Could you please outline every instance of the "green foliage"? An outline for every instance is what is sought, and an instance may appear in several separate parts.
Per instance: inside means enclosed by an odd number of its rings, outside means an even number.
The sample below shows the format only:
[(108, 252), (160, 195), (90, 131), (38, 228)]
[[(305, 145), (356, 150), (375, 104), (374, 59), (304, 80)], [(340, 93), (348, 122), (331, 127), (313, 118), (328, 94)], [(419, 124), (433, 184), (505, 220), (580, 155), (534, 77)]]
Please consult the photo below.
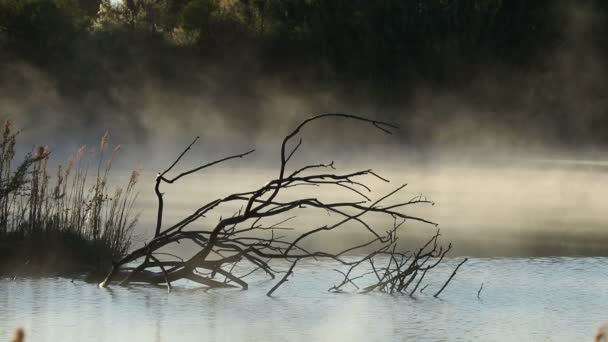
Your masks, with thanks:
[[(224, 37), (240, 36), (240, 40), (259, 40), (268, 44), (265, 48), (273, 51), (287, 42), (290, 48), (297, 50), (315, 49), (315, 55), (339, 71), (351, 73), (363, 70), (386, 77), (405, 63), (425, 67), (439, 61), (456, 58), (464, 60), (492, 58), (498, 62), (526, 64), (548, 49), (559, 45), (564, 16), (556, 10), (562, 2), (546, 0), (531, 1), (521, 0), (399, 0), (377, 1), (357, 0), (343, 1), (297, 0), (127, 0), (118, 3), (107, 0), (0, 0), (0, 27), (5, 43), (14, 48), (41, 54), (67, 47), (79, 38), (93, 37), (97, 29), (138, 32), (143, 35), (181, 31), (197, 33), (199, 38), (192, 45), (198, 47), (207, 43), (219, 46), (233, 44)], [(162, 39), (172, 39), (170, 34)], [(598, 6), (602, 11), (607, 6)]]
[(211, 21), (216, 14), (218, 8), (216, 3), (211, 0), (192, 0), (185, 5), (181, 12), (181, 19), (179, 23), (185, 30), (195, 30), (206, 31)]
[(76, 0), (1, 0), (0, 5), (0, 26), (8, 45), (31, 54), (45, 54), (67, 48), (90, 23), (90, 18), (80, 7)]
[[(105, 88), (111, 77), (132, 70), (144, 70), (158, 74), (179, 86), (198, 81), (183, 66), (194, 68), (219, 67), (229, 73), (241, 68), (251, 73), (250, 77), (262, 77), (320, 81), (333, 86), (360, 85), (373, 96), (396, 97), (391, 91), (400, 91), (399, 96), (415, 82), (429, 88), (465, 86), (489, 70), (508, 73), (546, 70), (571, 37), (571, 6), (584, 6), (593, 10), (594, 22), (589, 45), (603, 53), (595, 59), (600, 60), (608, 54), (608, 6), (606, 1), (594, 0), (575, 1), (571, 0), (390, 0), (380, 1), (358, 0), (124, 0), (120, 2), (107, 0), (0, 0), (0, 49), (5, 53), (0, 57), (34, 63), (56, 80), (63, 93), (73, 94), (82, 89), (108, 95), (112, 91)], [(385, 103), (386, 98), (373, 98), (374, 102)], [(254, 76), (253, 71), (264, 72)]]

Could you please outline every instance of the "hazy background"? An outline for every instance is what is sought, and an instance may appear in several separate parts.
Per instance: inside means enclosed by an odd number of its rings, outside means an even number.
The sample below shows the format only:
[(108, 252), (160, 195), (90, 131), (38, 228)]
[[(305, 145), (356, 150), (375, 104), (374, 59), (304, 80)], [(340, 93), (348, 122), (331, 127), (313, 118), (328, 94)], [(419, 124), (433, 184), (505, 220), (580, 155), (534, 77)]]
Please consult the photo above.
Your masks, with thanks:
[[(423, 192), (438, 205), (411, 210), (437, 222), (458, 253), (484, 255), (608, 254), (605, 210), (607, 183), (608, 102), (607, 7), (604, 1), (391, 1), (372, 3), (365, 1), (123, 1), (5, 1), (0, 2), (0, 113), (21, 128), (21, 153), (38, 144), (49, 144), (58, 163), (82, 144), (94, 145), (106, 129), (124, 149), (115, 167), (125, 172), (137, 168), (143, 171), (139, 204), (142, 212), (138, 233), (145, 237), (151, 230), (154, 203), (152, 179), (198, 134), (202, 139), (183, 167), (256, 147), (255, 156), (205, 173), (167, 190), (169, 221), (222, 193), (260, 186), (277, 174), (279, 140), (304, 117), (325, 112), (345, 112), (395, 122), (401, 129), (389, 137), (358, 124), (333, 119), (307, 127), (299, 163), (334, 160), (346, 169), (370, 167), (393, 180), (392, 187), (407, 182), (406, 198)], [(414, 225), (409, 228), (414, 237), (434, 228)], [(317, 243), (339, 244), (354, 235)], [(390, 189), (381, 185), (378, 196)]]

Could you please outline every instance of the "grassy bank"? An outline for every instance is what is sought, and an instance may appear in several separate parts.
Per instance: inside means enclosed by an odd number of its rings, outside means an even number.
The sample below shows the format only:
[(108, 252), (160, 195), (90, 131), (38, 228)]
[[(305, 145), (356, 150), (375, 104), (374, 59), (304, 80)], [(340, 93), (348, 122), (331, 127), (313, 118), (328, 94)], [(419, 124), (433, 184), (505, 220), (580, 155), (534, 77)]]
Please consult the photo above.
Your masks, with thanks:
[(134, 170), (125, 186), (110, 186), (109, 181), (113, 161), (120, 149), (119, 145), (111, 147), (108, 133), (104, 134), (98, 147), (81, 146), (64, 164), (60, 164), (52, 171), (50, 165), (51, 153), (48, 147), (40, 146), (19, 161), (14, 158), (18, 132), (14, 132), (8, 120), (3, 128), (0, 146), (0, 276), (33, 275), (66, 275), (76, 273), (101, 271), (110, 265), (112, 260), (120, 257), (126, 253), (130, 246), (132, 230), (138, 219), (133, 207), (137, 195), (135, 191), (138, 175)]

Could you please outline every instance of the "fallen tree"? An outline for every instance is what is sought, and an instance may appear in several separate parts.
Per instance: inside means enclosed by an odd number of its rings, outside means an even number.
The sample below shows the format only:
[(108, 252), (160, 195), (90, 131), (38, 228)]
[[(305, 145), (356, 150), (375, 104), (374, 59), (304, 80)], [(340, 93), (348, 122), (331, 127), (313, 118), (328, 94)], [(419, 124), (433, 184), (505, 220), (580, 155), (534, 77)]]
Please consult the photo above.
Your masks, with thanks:
[[(163, 227), (164, 200), (161, 186), (175, 183), (184, 177), (218, 164), (249, 155), (253, 150), (214, 161), (181, 173), (174, 177), (167, 176), (197, 141), (198, 137), (186, 148), (168, 168), (156, 176), (155, 191), (158, 201), (157, 218), (154, 237), (144, 246), (113, 262), (113, 267), (99, 286), (105, 287), (114, 282), (124, 285), (130, 283), (165, 284), (170, 292), (172, 283), (183, 278), (211, 288), (241, 287), (249, 288), (245, 278), (259, 269), (273, 279), (282, 272), (282, 277), (267, 294), (271, 295), (294, 272), (297, 262), (303, 259), (329, 258), (348, 268), (347, 272), (338, 271), (344, 275), (344, 281), (329, 290), (339, 292), (348, 284), (364, 292), (377, 290), (391, 293), (406, 292), (412, 283), (414, 293), (426, 274), (441, 262), (451, 246), (445, 247), (438, 245), (439, 231), (417, 252), (400, 252), (397, 246), (397, 231), (407, 220), (438, 226), (431, 221), (404, 213), (404, 208), (417, 204), (434, 204), (423, 196), (384, 206), (385, 202), (396, 195), (405, 185), (400, 186), (376, 200), (370, 199), (372, 190), (364, 181), (373, 178), (382, 182), (390, 182), (370, 169), (338, 174), (333, 162), (308, 165), (289, 171), (290, 162), (302, 144), (302, 137), (296, 139), (306, 125), (316, 120), (335, 118), (358, 121), (387, 134), (398, 127), (388, 123), (347, 114), (323, 114), (306, 119), (284, 138), (281, 145), (278, 177), (257, 189), (228, 195), (206, 203), (186, 217), (168, 227)], [(347, 225), (360, 227), (368, 236), (367, 240), (336, 253), (320, 250), (308, 250), (302, 243), (310, 237), (336, 230)], [(293, 213), (302, 209), (322, 210), (334, 217), (338, 217), (337, 221), (304, 231), (289, 239), (278, 235), (279, 231), (291, 229), (281, 226), (296, 217)], [(328, 202), (315, 197), (302, 197), (286, 200), (282, 195), (288, 188), (311, 187), (338, 187), (361, 199), (354, 201)], [(205, 218), (207, 214), (226, 204), (237, 204), (241, 207), (230, 217), (221, 218), (207, 229), (191, 228), (193, 223)], [(162, 247), (189, 240), (199, 247), (196, 253), (187, 259), (161, 252)], [(380, 233), (365, 219), (372, 214), (389, 218), (393, 228)], [(278, 271), (272, 266), (276, 260), (288, 260), (292, 266), (286, 271)], [(248, 262), (252, 268), (246, 274), (236, 274), (235, 265)], [(375, 281), (361, 289), (356, 282), (373, 273)], [(371, 271), (354, 277), (355, 270), (365, 266), (371, 267)], [(346, 256), (370, 249), (374, 251), (356, 259)], [(378, 265), (378, 260), (383, 261), (383, 266)]]

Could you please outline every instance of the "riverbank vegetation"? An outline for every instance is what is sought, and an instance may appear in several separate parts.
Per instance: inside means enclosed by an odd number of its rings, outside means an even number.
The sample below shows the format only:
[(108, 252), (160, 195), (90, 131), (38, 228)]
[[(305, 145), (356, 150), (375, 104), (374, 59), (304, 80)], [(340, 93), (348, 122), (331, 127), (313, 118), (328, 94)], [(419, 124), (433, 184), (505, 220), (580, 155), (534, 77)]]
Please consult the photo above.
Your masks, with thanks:
[[(50, 66), (60, 58), (69, 57), (70, 62), (100, 68), (92, 63), (98, 54), (105, 59), (111, 54), (130, 65), (130, 59), (144, 57), (144, 62), (158, 62), (157, 67), (172, 53), (176, 59), (189, 55), (203, 61), (239, 58), (232, 53), (239, 51), (256, 62), (262, 62), (266, 72), (287, 71), (294, 67), (313, 68), (317, 77), (375, 81), (378, 85), (417, 78), (443, 83), (449, 79), (467, 81), (467, 74), (474, 69), (481, 70), (490, 63), (534, 68), (541, 67), (544, 57), (564, 43), (569, 33), (563, 25), (568, 22), (569, 1), (433, 0), (394, 0), (378, 2), (361, 1), (257, 0), (123, 0), (31, 0), (27, 1), (3, 0), (0, 4), (0, 45), (14, 55)], [(585, 1), (576, 3), (595, 9), (598, 16), (605, 14), (608, 8), (603, 1)], [(146, 49), (156, 55), (131, 54), (137, 49)], [(598, 33), (607, 31), (604, 24), (592, 27)], [(436, 67), (447, 63), (464, 69)], [(161, 70), (169, 72), (169, 63)]]
[(110, 187), (110, 175), (113, 161), (121, 146), (110, 147), (109, 133), (104, 134), (98, 147), (81, 146), (75, 154), (64, 164), (59, 164), (51, 170), (51, 150), (46, 146), (39, 146), (21, 160), (17, 160), (15, 154), (18, 132), (14, 132), (10, 122), (5, 122), (0, 143), (0, 276), (16, 276), (28, 274), (57, 275), (104, 270), (115, 259), (122, 257), (129, 250), (132, 230), (137, 220), (133, 205), (137, 195), (135, 188), (139, 172), (133, 171), (125, 187)]
[[(430, 141), (456, 139), (436, 126), (444, 122), (463, 136), (493, 129), (510, 144), (516, 144), (511, 135), (525, 136), (524, 142), (574, 145), (608, 143), (603, 129), (608, 121), (603, 108), (606, 85), (603, 76), (608, 68), (608, 6), (604, 0), (538, 0), (391, 0), (387, 1), (249, 0), (1, 0), (0, 9), (0, 63), (6, 66), (3, 76), (16, 81), (8, 88), (16, 93), (27, 91), (26, 82), (46, 79), (66, 108), (76, 113), (113, 113), (118, 118), (140, 112), (151, 99), (183, 104), (198, 96), (209, 96), (204, 105), (217, 106), (222, 118), (238, 128), (243, 119), (240, 103), (256, 117), (264, 94), (301, 96), (319, 93), (337, 98), (345, 111), (371, 107), (384, 120), (402, 123), (409, 139)], [(136, 118), (127, 122), (143, 140), (145, 123)], [(313, 96), (310, 102), (324, 103)]]

